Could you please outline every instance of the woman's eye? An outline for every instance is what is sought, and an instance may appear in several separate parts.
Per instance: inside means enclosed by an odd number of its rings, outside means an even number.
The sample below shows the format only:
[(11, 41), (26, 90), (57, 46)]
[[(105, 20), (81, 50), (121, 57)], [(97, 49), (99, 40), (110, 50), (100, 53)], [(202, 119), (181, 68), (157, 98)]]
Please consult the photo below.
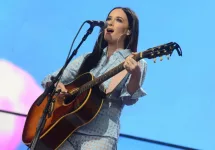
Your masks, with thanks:
[(111, 18), (107, 18), (106, 21), (112, 20), (111, 19)]
[(122, 20), (118, 18), (116, 19), (118, 22), (122, 22)]
[[(117, 18), (113, 20), (116, 20), (117, 22), (121, 22), (119, 23), (123, 22), (121, 18)], [(106, 21), (111, 21), (113, 19), (109, 17), (109, 18), (106, 19)]]

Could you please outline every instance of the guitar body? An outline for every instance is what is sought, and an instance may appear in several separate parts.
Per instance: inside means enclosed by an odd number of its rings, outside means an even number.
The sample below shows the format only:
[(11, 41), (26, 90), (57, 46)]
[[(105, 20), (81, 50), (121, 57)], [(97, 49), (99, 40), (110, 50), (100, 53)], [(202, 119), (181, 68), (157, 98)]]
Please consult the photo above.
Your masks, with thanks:
[[(87, 90), (81, 94), (75, 97), (65, 104), (63, 97), (55, 96), (55, 103), (53, 104), (51, 117), (47, 117), (47, 119), (44, 127), (39, 138), (37, 149), (57, 149), (68, 137), (72, 135), (72, 133), (80, 127), (88, 123), (93, 120), (100, 110), (102, 106), (103, 102), (102, 98), (103, 96), (99, 90), (98, 86), (94, 86), (94, 87)], [(37, 105), (37, 101), (34, 102), (29, 111), (26, 120), (23, 132), (22, 138), (24, 143), (29, 146), (33, 139), (35, 135), (37, 126), (40, 119), (42, 115), (48, 100), (47, 96), (40, 105)], [(77, 78), (71, 83), (65, 86), (68, 90), (71, 93), (76, 90), (81, 86), (86, 83), (94, 79), (93, 75), (89, 73), (85, 73)]]

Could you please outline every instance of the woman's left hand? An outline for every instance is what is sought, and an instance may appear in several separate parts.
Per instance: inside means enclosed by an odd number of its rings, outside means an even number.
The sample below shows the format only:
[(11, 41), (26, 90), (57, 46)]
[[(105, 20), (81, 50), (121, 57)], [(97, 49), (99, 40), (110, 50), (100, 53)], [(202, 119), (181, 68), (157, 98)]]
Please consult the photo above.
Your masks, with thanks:
[(123, 65), (126, 70), (131, 74), (135, 76), (139, 76), (141, 72), (140, 65), (141, 64), (132, 58), (135, 54), (136, 53), (132, 53), (132, 55), (128, 56), (125, 60), (124, 64)]

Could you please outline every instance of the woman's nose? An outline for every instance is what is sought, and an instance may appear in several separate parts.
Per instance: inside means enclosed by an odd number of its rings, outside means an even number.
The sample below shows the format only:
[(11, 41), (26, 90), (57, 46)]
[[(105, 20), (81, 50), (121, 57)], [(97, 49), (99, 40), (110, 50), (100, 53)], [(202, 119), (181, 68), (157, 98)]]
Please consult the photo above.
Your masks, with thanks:
[(114, 20), (112, 19), (108, 21), (107, 20), (108, 26), (113, 26), (114, 22)]

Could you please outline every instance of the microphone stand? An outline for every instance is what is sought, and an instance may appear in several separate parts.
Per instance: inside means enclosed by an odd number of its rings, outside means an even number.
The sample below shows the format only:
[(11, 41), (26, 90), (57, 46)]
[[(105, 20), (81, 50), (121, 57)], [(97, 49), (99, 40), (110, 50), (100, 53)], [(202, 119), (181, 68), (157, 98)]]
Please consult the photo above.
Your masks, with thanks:
[(76, 55), (79, 48), (82, 44), (92, 32), (94, 27), (94, 25), (90, 25), (90, 26), (87, 31), (87, 32), (83, 37), (81, 41), (77, 47), (72, 53), (71, 55), (66, 61), (64, 65), (57, 75), (57, 76), (53, 78), (51, 83), (49, 87), (47, 87), (43, 93), (36, 99), (36, 102), (38, 106), (42, 103), (46, 96), (48, 96), (48, 101), (46, 105), (44, 111), (43, 109), (43, 113), (37, 126), (36, 133), (32, 142), (30, 146), (30, 148), (31, 150), (35, 150), (36, 147), (39, 139), (39, 137), (43, 129), (46, 122), (47, 116), (47, 115), (51, 116), (50, 111), (53, 111), (49, 109), (51, 105), (52, 102), (53, 104), (55, 100), (52, 99), (55, 93), (54, 88), (55, 90), (55, 83), (59, 81), (61, 76), (62, 76), (63, 72), (69, 63), (75, 55)]

